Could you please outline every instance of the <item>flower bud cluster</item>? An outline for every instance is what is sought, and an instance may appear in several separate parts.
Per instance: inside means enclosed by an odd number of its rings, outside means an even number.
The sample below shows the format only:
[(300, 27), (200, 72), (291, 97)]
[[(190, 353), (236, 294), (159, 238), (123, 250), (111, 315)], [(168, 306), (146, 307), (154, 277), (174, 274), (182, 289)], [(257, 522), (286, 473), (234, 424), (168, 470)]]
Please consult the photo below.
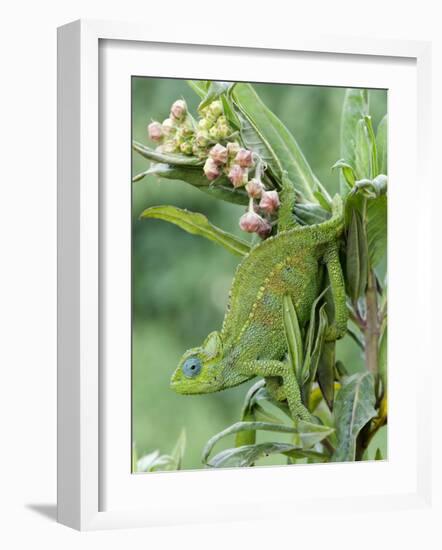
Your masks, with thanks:
[[(186, 103), (182, 98), (172, 104), (169, 116), (162, 123), (152, 120), (147, 129), (149, 138), (158, 144), (157, 150), (166, 153), (178, 153), (190, 156), (196, 156), (204, 161), (203, 171), (208, 180), (212, 181), (224, 174), (235, 188), (244, 187), (249, 197), (249, 208), (239, 221), (240, 228), (244, 231), (257, 234), (264, 239), (270, 235), (273, 221), (279, 207), (278, 191), (266, 189), (261, 179), (263, 166), (262, 159), (252, 151), (242, 147), (238, 142), (232, 140), (233, 131), (224, 114), (222, 102), (217, 99), (201, 110), (201, 118), (196, 122), (189, 113)], [(254, 174), (252, 178), (250, 172)]]
[(241, 148), (238, 142), (228, 142), (224, 145), (218, 142), (208, 150), (208, 157), (204, 166), (204, 173), (209, 180), (215, 179), (223, 173), (227, 176), (235, 188), (241, 187), (247, 184), (249, 168), (254, 164), (252, 152)]
[(192, 119), (188, 113), (186, 102), (182, 98), (174, 102), (171, 107), (169, 117), (165, 119), (162, 123), (154, 121), (149, 124), (147, 129), (149, 138), (158, 144), (157, 150), (166, 153), (180, 153), (188, 155), (192, 155), (192, 140), (194, 132), (193, 123)]
[[(162, 122), (152, 121), (147, 128), (149, 138), (158, 144), (157, 150), (167, 153), (180, 153), (185, 155), (194, 156), (204, 160), (209, 158), (209, 150), (216, 144), (225, 143), (233, 131), (224, 115), (221, 101), (216, 100), (203, 109), (199, 120), (195, 121), (188, 112), (187, 104), (182, 98), (175, 101), (171, 107), (169, 117)], [(216, 171), (213, 164), (209, 162), (207, 170), (210, 175), (208, 179), (214, 179), (213, 175)], [(228, 162), (218, 158), (213, 161), (219, 166)]]
[[(214, 144), (225, 143), (233, 131), (223, 113), (223, 107), (220, 100), (214, 100), (207, 106), (201, 110), (201, 117), (198, 121), (194, 141), (193, 154), (200, 158), (207, 158), (209, 154), (209, 150)], [(219, 166), (221, 162), (215, 161)]]
[[(240, 228), (244, 231), (258, 234), (263, 240), (270, 235), (272, 228), (271, 222), (280, 205), (279, 196), (277, 190), (266, 190), (261, 178), (261, 165), (259, 162), (255, 172), (255, 177), (251, 179), (246, 183), (245, 188), (249, 197), (249, 206), (247, 212), (240, 218), (239, 222)], [(244, 153), (238, 153), (239, 159), (246, 156)]]

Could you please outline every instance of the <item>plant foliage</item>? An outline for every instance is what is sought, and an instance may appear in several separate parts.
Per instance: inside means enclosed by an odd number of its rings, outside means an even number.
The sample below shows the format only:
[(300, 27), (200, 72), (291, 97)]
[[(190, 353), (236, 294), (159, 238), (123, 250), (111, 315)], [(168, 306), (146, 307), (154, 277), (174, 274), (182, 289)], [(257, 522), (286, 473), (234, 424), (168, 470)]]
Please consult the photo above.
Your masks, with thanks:
[[(248, 389), (239, 421), (213, 436), (202, 451), (202, 464), (211, 468), (255, 466), (271, 455), (280, 455), (288, 463), (364, 460), (367, 456), (367, 448), (378, 430), (387, 423), (387, 288), (378, 275), (379, 265), (385, 265), (387, 245), (387, 186), (388, 182), (387, 115), (383, 117), (377, 129), (373, 128), (367, 90), (348, 89), (342, 107), (341, 128), (335, 130), (341, 141), (341, 157), (332, 168), (340, 171), (340, 193), (345, 202), (345, 231), (340, 243), (350, 319), (348, 334), (359, 346), (365, 360), (364, 369), (350, 375), (355, 370), (336, 360), (336, 343), (324, 341), (333, 313), (330, 309), (329, 290), (326, 283), (312, 306), (309, 321), (304, 327), (300, 325), (294, 303), (288, 295), (284, 299), (282, 312), (287, 344), (287, 359), (296, 376), (304, 404), (311, 414), (311, 423), (291, 418), (285, 399), (276, 399), (269, 380), (261, 380)], [(294, 224), (309, 225), (322, 222), (329, 217), (331, 198), (317, 177), (294, 137), (279, 118), (265, 105), (251, 84), (203, 81), (189, 81), (189, 86), (200, 98), (196, 119), (186, 111), (185, 104), (177, 102), (172, 107), (177, 113), (172, 121), (172, 138), (170, 126), (152, 127), (151, 136), (161, 143), (156, 149), (134, 142), (132, 149), (152, 164), (133, 178), (135, 182), (153, 174), (165, 180), (180, 180), (219, 200), (248, 205), (248, 213), (240, 221), (241, 228), (264, 239), (275, 233), (278, 221), (277, 198), (286, 176), (291, 183), (297, 200), (292, 215)], [(203, 214), (165, 205), (148, 208), (141, 215), (142, 219), (155, 218), (167, 221), (192, 234), (204, 237), (240, 257), (247, 255), (252, 247), (249, 243), (215, 226)], [(160, 469), (181, 469), (186, 434), (182, 433), (171, 455), (162, 455), (157, 450), (136, 460), (136, 472), (151, 472)], [(233, 438), (233, 446), (213, 454), (216, 444)], [(256, 204), (254, 193), (267, 199)], [(377, 449), (376, 459), (383, 458)]]

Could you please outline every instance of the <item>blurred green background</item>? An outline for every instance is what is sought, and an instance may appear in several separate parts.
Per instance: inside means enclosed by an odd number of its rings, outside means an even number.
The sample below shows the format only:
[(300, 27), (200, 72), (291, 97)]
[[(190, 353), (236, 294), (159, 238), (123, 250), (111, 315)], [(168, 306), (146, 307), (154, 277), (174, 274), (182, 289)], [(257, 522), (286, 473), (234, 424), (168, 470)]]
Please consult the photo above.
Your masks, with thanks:
[[(215, 224), (244, 238), (244, 233), (239, 230), (238, 221), (244, 208), (215, 200), (184, 183), (149, 177), (133, 184), (133, 243), (132, 258), (133, 310), (133, 356), (132, 375), (133, 441), (139, 457), (157, 449), (162, 453), (170, 453), (182, 429), (186, 430), (187, 444), (183, 462), (183, 469), (201, 468), (201, 450), (209, 438), (239, 419), (243, 398), (251, 383), (220, 393), (201, 396), (179, 396), (169, 389), (169, 379), (184, 351), (201, 343), (208, 333), (220, 328), (232, 278), (238, 259), (220, 247), (202, 238), (188, 234), (176, 227), (160, 220), (139, 220), (140, 212), (153, 205), (168, 204), (204, 213)], [(255, 84), (255, 89), (270, 109), (277, 114), (294, 135), (318, 177), (332, 194), (338, 189), (338, 174), (331, 171), (331, 166), (340, 158), (339, 139), (341, 111), (345, 88)], [(167, 118), (171, 104), (183, 96), (194, 115), (199, 99), (183, 80), (132, 77), (132, 107), (133, 139), (148, 144), (146, 127), (152, 119), (161, 121)], [(362, 362), (358, 349), (347, 336), (338, 345), (338, 356), (350, 371), (362, 369)], [(370, 106), (375, 128), (387, 109), (387, 92), (373, 89), (370, 93)], [(133, 153), (133, 175), (147, 169), (149, 161)], [(385, 450), (386, 430), (381, 431), (375, 443)], [(283, 464), (286, 460), (273, 457), (267, 464)], [(227, 448), (233, 442), (227, 440), (216, 449)]]

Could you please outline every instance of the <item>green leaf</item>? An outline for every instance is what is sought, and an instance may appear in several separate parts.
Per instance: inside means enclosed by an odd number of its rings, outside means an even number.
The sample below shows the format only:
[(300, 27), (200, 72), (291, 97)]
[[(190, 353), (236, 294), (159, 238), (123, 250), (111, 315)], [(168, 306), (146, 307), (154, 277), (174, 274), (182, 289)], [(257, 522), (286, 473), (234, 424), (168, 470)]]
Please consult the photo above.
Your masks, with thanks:
[(294, 207), (294, 212), (295, 220), (302, 225), (309, 225), (318, 224), (323, 222), (330, 218), (329, 212), (317, 203), (297, 203)]
[(371, 265), (375, 267), (385, 258), (387, 249), (387, 195), (382, 195), (376, 199), (368, 201), (367, 208), (367, 232), (368, 248)]
[[(356, 127), (360, 119), (368, 114), (368, 95), (367, 90), (355, 89), (347, 89), (343, 105), (341, 120), (341, 133), (340, 137), (341, 147), (341, 157), (352, 167), (356, 167)], [(348, 186), (343, 175), (341, 177), (341, 195), (345, 196), (348, 192)]]
[(300, 420), (297, 424), (297, 437), (294, 438), (294, 443), (299, 445), (299, 442), (304, 450), (312, 447), (319, 443), (329, 436), (334, 432), (334, 428), (324, 425)]
[(247, 445), (222, 451), (213, 457), (207, 464), (209, 467), (216, 468), (239, 467), (246, 467), (254, 465), (258, 460), (274, 454), (281, 454), (295, 458), (300, 458), (313, 457), (321, 461), (325, 461), (329, 458), (323, 454), (311, 451), (303, 451), (299, 449), (294, 445), (291, 444), (272, 442), (264, 443), (251, 445)]
[(308, 458), (315, 462), (325, 462), (329, 459), (328, 455), (319, 452), (299, 449), (294, 445), (291, 444), (272, 442), (248, 445), (237, 448), (229, 449), (222, 451), (212, 458), (207, 466), (215, 468), (236, 467), (246, 467), (254, 465), (260, 459), (275, 454), (282, 454), (293, 459), (299, 459)]
[(241, 128), (241, 122), (237, 114), (234, 109), (233, 105), (230, 99), (224, 94), (220, 97), (223, 107), (223, 111), (228, 123), (228, 125), (236, 131), (239, 131)]
[(241, 239), (211, 224), (203, 214), (191, 212), (172, 206), (155, 206), (147, 209), (141, 214), (140, 218), (144, 219), (149, 218), (161, 219), (175, 224), (189, 233), (202, 236), (222, 246), (232, 253), (239, 256), (244, 256), (248, 254), (250, 250), (250, 245)]
[(328, 325), (328, 320), (327, 315), (325, 309), (325, 304), (323, 304), (319, 311), (319, 324), (314, 346), (313, 351), (311, 355), (310, 368), (309, 383), (314, 381), (316, 375), (319, 362), (323, 349), (325, 337), (325, 333)]
[(340, 168), (342, 175), (350, 188), (352, 188), (356, 180), (356, 178), (353, 167), (347, 162), (343, 159), (339, 159), (332, 167), (332, 170)]
[(156, 450), (138, 459), (136, 469), (137, 472), (142, 472), (149, 471), (159, 457), (160, 455), (159, 450)]
[(222, 95), (225, 94), (231, 90), (235, 84), (231, 82), (215, 81), (209, 81), (209, 84), (206, 93), (198, 107), (198, 111), (200, 111), (206, 107), (211, 103), (217, 99)]
[(204, 98), (207, 92), (209, 82), (204, 80), (186, 80), (187, 83), (194, 92), (202, 98)]
[(160, 470), (165, 471), (180, 470), (182, 466), (182, 459), (184, 454), (186, 443), (186, 436), (185, 431), (183, 428), (170, 455), (165, 454), (161, 455), (159, 450), (156, 450), (138, 459), (133, 454), (133, 459), (136, 463), (133, 466), (133, 472), (152, 472)]
[(324, 325), (320, 311), (324, 309), (325, 305), (324, 303), (321, 308), (320, 307), (318, 316), (319, 320), (317, 331), (316, 328), (317, 307), (327, 290), (328, 289), (324, 289), (322, 293), (316, 298), (311, 307), (310, 316), (307, 332), (305, 338), (305, 348), (304, 357), (301, 375), (301, 387), (310, 379), (315, 378), (311, 376), (312, 368), (315, 372), (317, 365), (315, 365), (314, 350), (319, 346), (322, 348), (324, 334), (327, 323)]
[(374, 384), (373, 377), (370, 372), (366, 371), (355, 374), (343, 380), (343, 384), (337, 396), (334, 411), (338, 444), (332, 458), (333, 462), (355, 461), (356, 443), (356, 439), (360, 431), (376, 414), (374, 406), (375, 402)]
[(318, 321), (318, 328), (314, 342), (313, 352), (307, 351), (304, 367), (304, 376), (308, 376), (301, 389), (302, 397), (304, 403), (308, 404), (310, 400), (311, 389), (312, 385), (316, 378), (320, 359), (322, 355), (325, 341), (325, 334), (328, 324), (328, 318), (325, 309), (326, 304), (324, 304), (319, 308)]
[(284, 325), (289, 357), (293, 370), (300, 385), (303, 383), (302, 377), (303, 357), (303, 346), (302, 337), (296, 312), (292, 299), (289, 295), (284, 295), (283, 300), (283, 321)]
[(274, 157), (273, 152), (270, 148), (270, 145), (266, 144), (263, 138), (255, 127), (251, 123), (247, 117), (239, 110), (236, 110), (237, 116), (241, 126), (240, 134), (245, 147), (257, 153), (267, 167), (269, 172), (276, 178), (281, 179), (283, 171), (278, 159)]
[(379, 174), (373, 179), (364, 179), (356, 181), (354, 186), (352, 190), (352, 194), (358, 193), (365, 197), (369, 199), (375, 199), (381, 196), (386, 194), (387, 190), (388, 180), (387, 176), (383, 174)]
[(378, 448), (377, 448), (374, 459), (375, 461), (382, 460), (383, 460), (383, 458), (381, 450)]
[(284, 451), (281, 453), (292, 459), (301, 459), (305, 458), (309, 459), (308, 463), (328, 462), (330, 458), (328, 454), (312, 450), (303, 450), (295, 448), (294, 450)]
[(363, 118), (366, 124), (368, 139), (369, 137), (371, 155), (370, 168), (371, 178), (378, 174), (379, 170), (378, 163), (378, 158), (376, 141), (376, 137), (373, 129), (371, 116), (367, 115)]
[(267, 390), (266, 382), (265, 380), (261, 380), (252, 386), (246, 396), (242, 413), (243, 417), (250, 413), (252, 413), (255, 418), (253, 420), (276, 423), (277, 424), (281, 422), (280, 418), (277, 417), (266, 410), (262, 405), (263, 403), (267, 402), (277, 406), (281, 410), (291, 419), (291, 417), (288, 411), (288, 406), (282, 403), (277, 401), (270, 396)]
[(278, 424), (263, 422), (237, 422), (214, 436), (207, 442), (203, 450), (202, 457), (203, 463), (206, 463), (209, 456), (216, 443), (225, 437), (242, 432), (247, 432), (259, 430), (294, 434), (298, 431), (295, 427)]
[(150, 173), (149, 170), (144, 171), (132, 177), (132, 183), (136, 183), (136, 182), (140, 181)]
[(292, 419), (290, 411), (286, 401), (278, 401), (271, 396), (266, 386), (264, 386), (255, 394), (254, 399), (254, 408), (257, 420), (264, 421), (269, 421), (275, 423), (279, 423), (280, 419), (275, 417), (267, 412), (260, 404), (267, 402), (272, 404), (287, 416), (291, 421)]
[(363, 201), (367, 199), (366, 220), (366, 230), (368, 246), (368, 254), (372, 266), (375, 267), (385, 258), (387, 247), (387, 189), (388, 179), (386, 175), (380, 174), (373, 179), (357, 180), (350, 195), (348, 195), (346, 203), (346, 223), (348, 226), (353, 211), (357, 209), (362, 210), (363, 206)]
[(334, 400), (334, 389), (335, 367), (335, 350), (336, 346), (335, 342), (325, 342), (323, 345), (322, 352), (319, 358), (317, 370), (317, 380), (323, 396), (331, 412), (333, 410)]
[(138, 453), (137, 448), (135, 442), (134, 442), (132, 446), (132, 468), (131, 466), (132, 473), (138, 472), (137, 471)]
[(368, 251), (367, 238), (361, 216), (357, 210), (353, 209), (350, 223), (347, 235), (346, 262), (346, 276), (347, 292), (351, 299), (353, 304), (356, 304), (360, 296), (364, 294), (366, 289), (368, 272)]
[(380, 122), (377, 129), (376, 141), (378, 154), (379, 173), (388, 175), (388, 118), (386, 114)]
[(177, 166), (161, 163), (153, 163), (148, 171), (144, 175), (154, 175), (165, 179), (178, 180), (184, 181), (216, 199), (224, 200), (231, 203), (245, 205), (250, 201), (244, 188), (234, 188), (226, 176), (222, 175), (212, 182), (208, 180), (201, 169), (197, 167)]
[(162, 153), (151, 149), (139, 143), (134, 141), (132, 146), (134, 151), (138, 152), (142, 156), (150, 161), (164, 163), (179, 166), (203, 166), (203, 161), (196, 157), (184, 155), (176, 153)]
[(382, 383), (383, 390), (384, 394), (387, 390), (387, 363), (388, 341), (388, 324), (386, 318), (382, 324), (381, 331), (379, 347), (379, 358), (378, 356), (379, 364), (379, 372)]
[[(364, 343), (359, 334), (359, 332), (357, 332), (350, 327), (347, 328), (347, 333), (348, 335), (355, 343), (360, 349), (363, 353), (365, 349), (365, 347)], [(338, 360), (336, 363), (336, 368), (340, 362)], [(349, 373), (344, 373), (347, 374)]]
[(137, 462), (136, 472), (151, 472), (161, 470), (173, 470), (175, 464), (172, 457), (169, 455), (160, 455), (159, 449), (152, 452), (143, 456)]
[(347, 370), (345, 366), (342, 361), (338, 360), (337, 360), (335, 364), (335, 369), (337, 377), (340, 381), (344, 376), (348, 376), (349, 375)]
[[(373, 181), (380, 183), (379, 178), (385, 178), (378, 173), (386, 174), (387, 136), (387, 120), (385, 116), (378, 128), (378, 134), (375, 138), (368, 110), (368, 95), (366, 90), (357, 90), (351, 89), (346, 92), (343, 109), (341, 124), (341, 155), (347, 164), (354, 169), (354, 173), (357, 180), (365, 180), (355, 182), (355, 187), (362, 187), (366, 192), (364, 196), (368, 196), (373, 188)], [(367, 206), (367, 235), (369, 256), (372, 266), (376, 267), (385, 256), (387, 241), (387, 201), (386, 196), (379, 196), (375, 201), (370, 200)], [(354, 196), (347, 200), (346, 209), (346, 225), (348, 226), (350, 220), (349, 213), (354, 208), (361, 208), (361, 198)], [(341, 181), (341, 194), (347, 194), (349, 190), (343, 175)], [(379, 192), (381, 193), (382, 185), (380, 185)]]
[(288, 177), (295, 187), (296, 191), (308, 202), (317, 202), (314, 192), (319, 191), (329, 204), (330, 197), (314, 174), (295, 139), (282, 122), (264, 104), (250, 84), (238, 83), (232, 93), (232, 99), (242, 115), (241, 120), (242, 124), (241, 135), (245, 145), (259, 154), (267, 164), (271, 173), (280, 181), (282, 177), (283, 170), (287, 171)]
[(356, 126), (355, 145), (355, 172), (357, 179), (372, 178), (373, 174), (371, 169), (372, 163), (372, 151), (371, 142), (367, 127), (366, 121), (364, 118), (359, 120)]
[(294, 426), (288, 426), (281, 424), (262, 422), (237, 422), (214, 436), (207, 442), (203, 450), (202, 457), (203, 463), (207, 463), (211, 452), (217, 442), (226, 437), (244, 431), (249, 432), (259, 430), (294, 434), (294, 444), (296, 448), (304, 449), (312, 447), (333, 433), (334, 429), (329, 427), (304, 421), (300, 421)]
[[(256, 394), (265, 384), (265, 380), (261, 380), (250, 388), (246, 395), (241, 415), (241, 421), (246, 422), (252, 422), (256, 420), (256, 417), (254, 411), (254, 398)], [(250, 430), (248, 431), (241, 431), (236, 434), (235, 441), (235, 446), (238, 447), (253, 444), (256, 442), (256, 430)]]
[(174, 464), (174, 470), (180, 470), (182, 466), (182, 461), (184, 454), (186, 446), (186, 432), (184, 428), (183, 428), (174, 447), (171, 454)]

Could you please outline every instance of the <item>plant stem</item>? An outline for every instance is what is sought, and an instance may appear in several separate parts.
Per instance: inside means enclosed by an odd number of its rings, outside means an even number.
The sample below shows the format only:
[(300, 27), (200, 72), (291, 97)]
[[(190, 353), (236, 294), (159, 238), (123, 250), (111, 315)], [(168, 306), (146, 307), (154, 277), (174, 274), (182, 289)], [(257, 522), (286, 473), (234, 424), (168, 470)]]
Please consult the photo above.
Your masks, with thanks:
[[(377, 396), (379, 392), (378, 348), (379, 346), (380, 326), (378, 308), (376, 277), (371, 267), (368, 272), (366, 295), (366, 317), (364, 333), (365, 339), (365, 361), (367, 369), (373, 374), (375, 381), (375, 392)], [(371, 431), (371, 421), (361, 431), (357, 439), (356, 452), (356, 461), (362, 460), (364, 453), (378, 427)]]
[(375, 276), (373, 271), (371, 268), (368, 273), (366, 296), (366, 324), (364, 333), (365, 337), (365, 355), (366, 367), (373, 375), (377, 382), (378, 374), (378, 347), (380, 331), (378, 314), (377, 293)]
[(351, 321), (363, 332), (365, 331), (365, 326), (366, 324), (357, 307), (358, 306), (354, 306), (352, 309), (351, 306), (348, 310), (349, 312), (349, 316)]
[(329, 453), (330, 457), (332, 456), (335, 451), (335, 448), (328, 439), (329, 438), (327, 438), (323, 440), (322, 443), (324, 447)]
[(358, 461), (362, 460), (365, 452), (373, 438), (380, 428), (387, 424), (387, 401), (385, 397), (381, 402), (379, 408), (378, 416), (370, 422), (362, 429), (360, 433), (357, 441), (356, 454), (355, 460)]

